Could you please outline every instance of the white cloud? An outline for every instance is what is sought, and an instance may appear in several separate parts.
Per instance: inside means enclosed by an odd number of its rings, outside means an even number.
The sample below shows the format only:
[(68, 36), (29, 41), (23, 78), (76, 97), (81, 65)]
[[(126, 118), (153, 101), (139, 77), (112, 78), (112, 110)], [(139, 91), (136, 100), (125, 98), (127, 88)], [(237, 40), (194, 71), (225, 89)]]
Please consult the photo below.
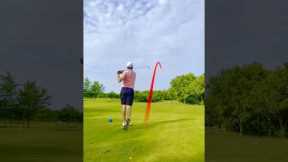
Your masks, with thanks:
[[(158, 83), (158, 88), (167, 88), (169, 84), (169, 80), (177, 75), (188, 72), (192, 72), (199, 74), (204, 72), (204, 0), (184, 0), (180, 1), (176, 0), (165, 1), (151, 0), (108, 0), (104, 1), (100, 0), (86, 0), (83, 2), (93, 2), (98, 5), (92, 7), (89, 3), (85, 3), (85, 13), (87, 13), (84, 24), (85, 28), (84, 39), (84, 51), (85, 63), (84, 72), (89, 78), (97, 80), (103, 83), (106, 87), (106, 91), (116, 90), (120, 87), (115, 80), (115, 71), (124, 67), (125, 63), (131, 60), (138, 66), (142, 66), (152, 65), (159, 59), (163, 65), (162, 73), (158, 76), (162, 81)], [(137, 72), (137, 89), (147, 89), (149, 86), (151, 70), (145, 69), (139, 69)]]
[(159, 0), (159, 4), (166, 4), (167, 2), (167, 0)]

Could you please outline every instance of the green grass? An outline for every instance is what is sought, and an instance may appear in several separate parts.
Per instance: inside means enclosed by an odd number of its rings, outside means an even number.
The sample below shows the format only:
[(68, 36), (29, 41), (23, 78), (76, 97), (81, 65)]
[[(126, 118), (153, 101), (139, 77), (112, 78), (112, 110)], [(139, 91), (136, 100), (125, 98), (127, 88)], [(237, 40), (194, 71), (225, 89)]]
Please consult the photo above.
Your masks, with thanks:
[[(85, 162), (157, 162), (204, 162), (204, 110), (203, 106), (195, 105), (187, 105), (175, 102), (167, 102), (153, 103), (149, 121), (148, 127), (145, 127), (144, 122), (145, 103), (135, 103), (133, 107), (132, 120), (132, 126), (126, 131), (121, 129), (121, 110), (119, 100), (101, 99), (86, 99), (84, 102), (84, 158)], [(108, 123), (108, 119), (110, 116), (114, 119), (112, 123)]]
[(6, 162), (61, 162), (65, 161), (74, 162), (78, 162), (82, 160), (82, 129), (80, 124), (75, 124), (73, 128), (63, 124), (57, 125), (53, 122), (49, 123), (50, 122), (32, 122), (30, 128), (23, 128), (20, 126), (16, 127), (0, 128), (0, 153), (1, 161)]
[(288, 138), (268, 137), (263, 137), (249, 136), (241, 135), (236, 133), (220, 131), (212, 128), (206, 128), (206, 145), (205, 149), (206, 153), (206, 162), (288, 162), (288, 148), (287, 150), (288, 143)]

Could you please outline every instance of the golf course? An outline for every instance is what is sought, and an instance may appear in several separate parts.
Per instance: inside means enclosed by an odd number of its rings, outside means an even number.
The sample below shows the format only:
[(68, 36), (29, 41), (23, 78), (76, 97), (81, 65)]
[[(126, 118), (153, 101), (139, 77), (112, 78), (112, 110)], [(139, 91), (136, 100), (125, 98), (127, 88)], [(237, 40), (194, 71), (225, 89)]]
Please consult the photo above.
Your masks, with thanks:
[(266, 162), (271, 162), (275, 161), (280, 162), (287, 162), (288, 160), (287, 153), (288, 155), (287, 145), (288, 147), (288, 138), (270, 137), (263, 137), (255, 136), (241, 135), (238, 133), (225, 131), (213, 128), (206, 128), (205, 132), (206, 136), (205, 141), (206, 145), (205, 149), (206, 155), (206, 162)]
[(77, 162), (82, 161), (82, 123), (70, 123), (69, 126), (65, 124), (58, 124), (54, 122), (32, 122), (30, 128), (24, 128), (18, 125), (15, 127), (10, 126), (6, 128), (0, 127), (0, 153), (1, 161), (6, 162), (62, 162), (66, 161), (73, 162)]
[[(141, 162), (177, 162), (181, 161), (190, 162), (204, 162), (204, 105), (191, 105), (180, 103), (176, 101), (165, 101), (152, 103), (152, 107), (148, 125), (144, 125), (144, 116), (146, 103), (142, 102), (137, 102), (133, 104), (132, 121), (132, 126), (127, 130), (121, 129), (121, 109), (119, 100), (115, 99), (102, 99), (98, 98), (94, 99), (84, 99), (84, 162)], [(109, 118), (112, 118), (112, 122), (109, 122)]]

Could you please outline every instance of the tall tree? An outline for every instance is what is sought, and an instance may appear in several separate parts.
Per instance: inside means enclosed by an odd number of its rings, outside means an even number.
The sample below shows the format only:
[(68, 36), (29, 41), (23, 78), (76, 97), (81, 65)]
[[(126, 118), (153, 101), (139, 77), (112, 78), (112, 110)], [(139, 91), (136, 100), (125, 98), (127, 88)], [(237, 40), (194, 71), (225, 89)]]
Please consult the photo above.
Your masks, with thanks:
[(49, 105), (50, 97), (47, 93), (47, 90), (36, 85), (36, 83), (34, 82), (27, 81), (23, 86), (23, 88), (19, 90), (18, 95), (19, 106), (24, 110), (23, 118), (25, 119), (27, 128), (28, 127), (30, 127), (30, 122), (33, 117), (37, 112), (39, 109), (44, 108)]
[(13, 111), (16, 110), (12, 108), (16, 108), (17, 104), (16, 95), (16, 83), (13, 77), (10, 73), (5, 73), (7, 74), (0, 75), (0, 104), (1, 112), (0, 118), (6, 118), (11, 119), (15, 117)]
[(84, 81), (83, 96), (86, 97), (97, 97), (101, 94), (103, 93), (104, 89), (104, 87), (100, 82), (96, 81), (93, 82), (91, 81), (87, 78), (86, 77)]
[(91, 93), (90, 95), (91, 84), (91, 81), (87, 78), (85, 78), (84, 81), (83, 93), (84, 97), (90, 97)]
[(0, 75), (0, 81), (1, 79), (0, 86), (1, 100), (6, 102), (9, 105), (10, 102), (14, 102), (15, 101), (16, 91), (16, 83), (14, 79), (10, 73), (6, 73), (5, 75)]
[(96, 81), (95, 80), (91, 86), (90, 91), (92, 97), (98, 97), (102, 92), (103, 94), (104, 87), (100, 82)]

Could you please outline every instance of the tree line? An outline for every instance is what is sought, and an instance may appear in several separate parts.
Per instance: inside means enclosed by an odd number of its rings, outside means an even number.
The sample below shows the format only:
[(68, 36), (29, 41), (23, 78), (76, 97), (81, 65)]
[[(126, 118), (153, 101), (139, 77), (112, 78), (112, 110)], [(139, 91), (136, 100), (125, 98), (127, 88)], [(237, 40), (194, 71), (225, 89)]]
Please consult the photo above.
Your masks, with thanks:
[[(180, 75), (172, 79), (170, 83), (170, 87), (166, 90), (154, 90), (153, 95), (152, 102), (155, 102), (167, 100), (177, 100), (183, 103), (192, 104), (203, 104), (204, 102), (204, 94), (205, 90), (204, 79), (204, 75), (197, 76), (192, 73), (188, 73), (186, 74)], [(83, 95), (84, 97), (93, 98), (118, 98), (120, 97), (119, 93), (112, 92), (106, 93), (104, 91), (104, 85), (97, 81), (91, 81), (87, 78), (85, 78), (84, 81)], [(135, 91), (135, 101), (142, 102), (146, 102), (149, 91), (145, 90), (146, 91)]]
[(72, 106), (68, 105), (64, 106), (61, 110), (53, 110), (49, 108), (50, 104), (51, 96), (49, 96), (46, 89), (41, 87), (37, 85), (35, 81), (27, 81), (23, 84), (18, 84), (10, 73), (0, 75), (0, 121), (10, 123), (13, 121), (17, 121), (17, 123), (21, 123), (23, 126), (30, 127), (30, 121), (34, 120), (57, 121), (63, 121), (67, 122), (74, 121), (82, 121), (82, 113)]
[(224, 71), (208, 80), (206, 91), (206, 96), (205, 105), (206, 113), (205, 117), (206, 121), (206, 126), (216, 127), (241, 133), (242, 134), (278, 136), (288, 136), (288, 64), (286, 64), (273, 70), (264, 68), (261, 64), (254, 63), (249, 65), (235, 67)]

